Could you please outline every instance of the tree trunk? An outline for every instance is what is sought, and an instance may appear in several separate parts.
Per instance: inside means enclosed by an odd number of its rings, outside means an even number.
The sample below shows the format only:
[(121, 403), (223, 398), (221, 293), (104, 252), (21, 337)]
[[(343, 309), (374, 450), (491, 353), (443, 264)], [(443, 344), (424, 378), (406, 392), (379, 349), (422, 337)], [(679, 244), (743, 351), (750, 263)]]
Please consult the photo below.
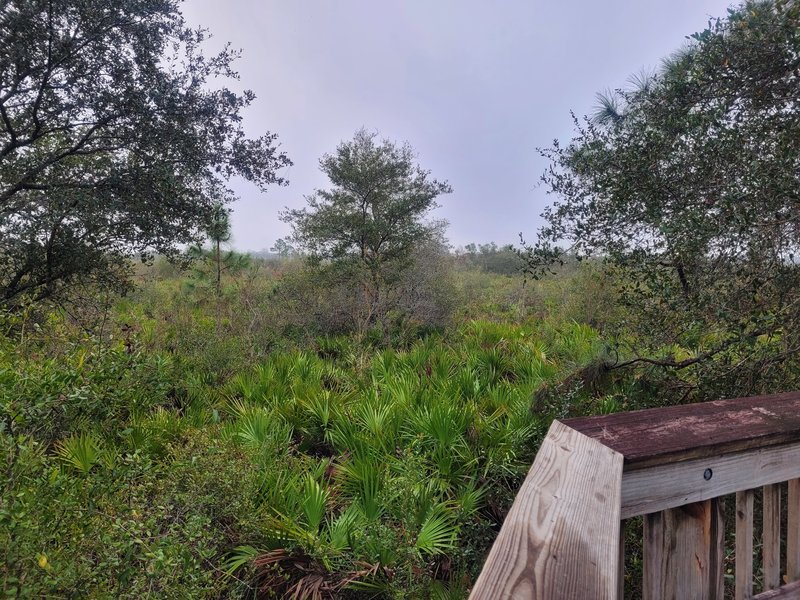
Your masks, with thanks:
[(216, 240), (215, 247), (216, 276), (215, 290), (218, 297), (221, 293), (221, 265), (220, 246), (220, 242)]

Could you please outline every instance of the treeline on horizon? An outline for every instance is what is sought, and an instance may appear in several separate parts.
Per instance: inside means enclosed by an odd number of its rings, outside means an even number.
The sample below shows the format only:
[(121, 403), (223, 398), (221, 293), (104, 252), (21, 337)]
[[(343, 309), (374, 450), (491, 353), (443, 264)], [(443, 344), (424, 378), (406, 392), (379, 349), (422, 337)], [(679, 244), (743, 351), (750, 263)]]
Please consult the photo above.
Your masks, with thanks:
[[(525, 268), (526, 264), (519, 247), (512, 244), (499, 245), (493, 241), (486, 243), (469, 243), (462, 246), (449, 246), (445, 249), (456, 261), (458, 265), (474, 267), (488, 272), (507, 275), (522, 274)], [(284, 238), (280, 238), (271, 248), (255, 251), (239, 251), (232, 249), (231, 251), (254, 258), (270, 261), (277, 261), (291, 259), (304, 259), (308, 257)], [(153, 257), (157, 260), (165, 260), (165, 257)]]

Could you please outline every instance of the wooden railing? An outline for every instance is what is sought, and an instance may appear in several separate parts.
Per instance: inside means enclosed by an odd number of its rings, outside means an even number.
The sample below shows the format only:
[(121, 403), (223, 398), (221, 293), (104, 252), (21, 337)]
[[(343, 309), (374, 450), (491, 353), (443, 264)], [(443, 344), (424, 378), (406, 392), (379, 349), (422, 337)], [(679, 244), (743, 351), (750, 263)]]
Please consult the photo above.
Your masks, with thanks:
[[(643, 515), (642, 596), (647, 600), (721, 600), (724, 596), (724, 574), (732, 568), (735, 599), (800, 598), (800, 392), (670, 407), (553, 422), (551, 427), (503, 525), (470, 596), (472, 600), (525, 599), (558, 600), (622, 599), (624, 554), (622, 529), (626, 519)], [(733, 560), (726, 558), (723, 496), (735, 494), (735, 536)], [(758, 556), (754, 551), (754, 502), (759, 495), (762, 519)], [(754, 595), (754, 558), (758, 566), (760, 594)], [(781, 510), (781, 495), (786, 498), (785, 511)], [(785, 562), (780, 561), (783, 543)]]

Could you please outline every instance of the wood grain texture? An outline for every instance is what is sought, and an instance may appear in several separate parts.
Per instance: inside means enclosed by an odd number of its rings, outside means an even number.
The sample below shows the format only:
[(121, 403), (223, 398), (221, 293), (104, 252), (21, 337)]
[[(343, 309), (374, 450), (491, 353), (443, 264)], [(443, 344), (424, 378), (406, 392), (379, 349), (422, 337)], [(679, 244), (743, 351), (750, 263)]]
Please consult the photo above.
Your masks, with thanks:
[(625, 525), (624, 521), (620, 521), (620, 528), (619, 552), (618, 557), (618, 586), (617, 597), (619, 600), (623, 600), (624, 596), (625, 580)]
[(724, 531), (721, 499), (713, 499), (646, 515), (644, 519), (644, 541), (643, 596), (645, 600), (723, 600), (723, 581)]
[(684, 405), (565, 420), (566, 425), (601, 442), (624, 456), (626, 471), (660, 464), (800, 441), (800, 392), (717, 401), (698, 404)]
[(800, 600), (800, 581), (788, 584), (778, 589), (774, 590), (766, 591), (754, 596), (754, 600)]
[[(749, 450), (741, 453), (696, 459), (631, 471), (623, 473), (621, 517), (625, 518), (658, 511), (737, 492), (741, 490), (781, 482), (800, 477), (800, 444), (790, 444), (781, 446)], [(711, 478), (706, 480), (704, 476), (706, 469), (711, 469)]]
[(786, 577), (788, 582), (800, 580), (800, 479), (793, 479), (788, 482), (787, 507), (787, 519), (786, 548), (787, 558)]
[(780, 483), (763, 486), (762, 498), (763, 514), (762, 542), (763, 586), (764, 591), (780, 588), (780, 544), (781, 532)]
[(470, 596), (471, 600), (534, 599), (541, 600), (614, 599), (618, 593), (620, 526), (620, 491), (623, 461), (622, 455), (556, 421), (552, 425), (502, 527)]
[(753, 595), (753, 521), (754, 493), (752, 489), (736, 492), (735, 542), (735, 600), (751, 600)]

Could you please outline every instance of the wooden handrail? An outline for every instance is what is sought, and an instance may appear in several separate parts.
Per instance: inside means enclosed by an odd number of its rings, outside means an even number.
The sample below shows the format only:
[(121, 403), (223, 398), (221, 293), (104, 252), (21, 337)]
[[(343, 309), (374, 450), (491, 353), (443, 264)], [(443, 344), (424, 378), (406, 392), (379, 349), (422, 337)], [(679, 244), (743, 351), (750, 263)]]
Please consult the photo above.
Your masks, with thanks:
[[(736, 554), (735, 597), (742, 600), (752, 598), (800, 598), (800, 482), (800, 392), (661, 408), (554, 422), (506, 518), (470, 596), (472, 600), (519, 599), (621, 599), (623, 558), (621, 528), (623, 519), (644, 515), (643, 595), (647, 600), (689, 599), (703, 600), (722, 599), (724, 550), (723, 495), (736, 494)], [(762, 497), (763, 512), (762, 571), (763, 592), (753, 597), (753, 509), (756, 492)], [(787, 559), (781, 588), (780, 555), (780, 484), (788, 481), (786, 539)]]

